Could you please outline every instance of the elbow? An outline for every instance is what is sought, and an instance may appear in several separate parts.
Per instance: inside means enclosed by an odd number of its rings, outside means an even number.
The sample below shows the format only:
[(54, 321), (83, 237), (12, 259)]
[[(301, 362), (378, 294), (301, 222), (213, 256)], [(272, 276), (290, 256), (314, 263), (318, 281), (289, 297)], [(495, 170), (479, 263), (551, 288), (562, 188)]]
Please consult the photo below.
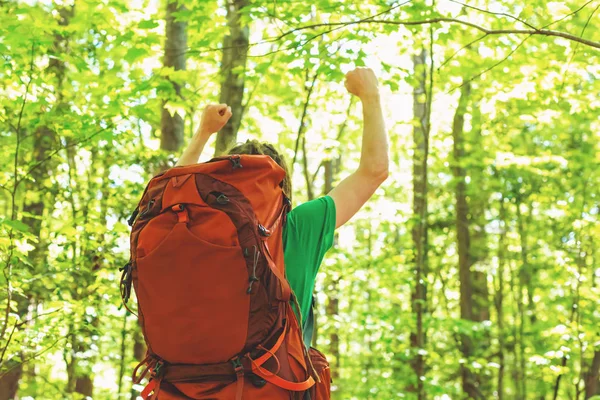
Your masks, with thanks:
[(375, 173), (375, 179), (377, 179), (380, 185), (381, 184), (389, 177), (389, 169), (387, 165), (383, 168), (382, 168)]
[(389, 167), (388, 163), (383, 163), (379, 165), (373, 165), (366, 167), (359, 168), (360, 172), (361, 172), (368, 177), (371, 182), (377, 183), (378, 186), (382, 184), (389, 176)]

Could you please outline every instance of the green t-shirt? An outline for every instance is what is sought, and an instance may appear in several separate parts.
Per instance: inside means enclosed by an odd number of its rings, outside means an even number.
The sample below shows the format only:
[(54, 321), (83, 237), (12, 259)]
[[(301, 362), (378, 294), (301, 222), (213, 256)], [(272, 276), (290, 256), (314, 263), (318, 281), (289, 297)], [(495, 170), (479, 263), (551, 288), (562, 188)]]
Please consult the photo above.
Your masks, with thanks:
[(309, 314), (316, 277), (318, 270), (326, 252), (333, 245), (336, 217), (335, 203), (331, 197), (326, 196), (302, 204), (294, 209), (288, 214), (286, 227), (283, 234), (284, 258), (287, 278), (297, 298), (301, 309), (302, 321), (306, 321)]

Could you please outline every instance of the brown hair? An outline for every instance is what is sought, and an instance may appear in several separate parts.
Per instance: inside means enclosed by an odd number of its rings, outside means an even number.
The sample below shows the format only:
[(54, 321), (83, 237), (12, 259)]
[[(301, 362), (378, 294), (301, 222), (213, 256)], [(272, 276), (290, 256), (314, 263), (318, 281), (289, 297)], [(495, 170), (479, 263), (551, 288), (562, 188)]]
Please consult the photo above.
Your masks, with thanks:
[(291, 202), (292, 198), (292, 191), (289, 170), (285, 157), (270, 144), (265, 142), (260, 142), (256, 140), (249, 140), (244, 143), (240, 143), (231, 148), (227, 152), (227, 154), (237, 154), (260, 155), (269, 155), (285, 172), (285, 176), (281, 184), (284, 194), (288, 197)]

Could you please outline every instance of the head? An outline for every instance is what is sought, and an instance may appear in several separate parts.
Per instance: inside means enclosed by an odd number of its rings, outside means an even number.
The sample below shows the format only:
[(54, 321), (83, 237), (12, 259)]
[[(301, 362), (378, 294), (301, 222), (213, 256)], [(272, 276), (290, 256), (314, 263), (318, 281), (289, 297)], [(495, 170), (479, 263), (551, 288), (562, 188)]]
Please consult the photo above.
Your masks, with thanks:
[(237, 154), (260, 155), (269, 155), (285, 172), (285, 176), (281, 185), (284, 193), (292, 201), (292, 191), (288, 165), (283, 155), (276, 150), (274, 146), (268, 143), (255, 140), (249, 140), (244, 143), (238, 144), (231, 148), (226, 152), (229, 154)]

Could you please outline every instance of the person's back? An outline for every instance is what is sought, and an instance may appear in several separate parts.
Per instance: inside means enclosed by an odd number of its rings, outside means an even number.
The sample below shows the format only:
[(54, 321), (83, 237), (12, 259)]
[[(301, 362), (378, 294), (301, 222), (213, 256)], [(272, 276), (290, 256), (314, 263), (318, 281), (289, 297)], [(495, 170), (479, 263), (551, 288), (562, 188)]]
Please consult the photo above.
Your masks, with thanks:
[[(277, 267), (271, 269), (275, 278), (268, 278), (282, 286), (268, 295), (272, 304), (274, 298), (285, 303), (290, 310), (288, 315), (278, 312), (287, 322), (270, 321), (262, 330), (250, 323), (248, 331), (260, 332), (260, 339), (249, 347), (258, 346), (255, 354), (261, 354), (258, 358), (269, 359), (262, 367), (255, 368), (250, 357), (250, 363), (224, 372), (225, 379), (213, 379), (216, 375), (206, 374), (207, 364), (232, 361), (228, 359), (188, 359), (194, 367), (184, 371), (167, 362), (166, 372), (153, 370), (155, 375), (154, 384), (162, 382), (160, 390), (156, 389), (151, 397), (165, 400), (189, 398), (196, 399), (262, 398), (267, 399), (289, 398), (292, 393), (303, 395), (309, 384), (313, 388), (312, 400), (328, 398), (328, 382), (320, 382), (321, 391), (316, 395), (311, 380), (318, 381), (327, 365), (320, 353), (312, 352), (319, 374), (315, 371), (303, 345), (297, 320), (305, 321), (309, 318), (316, 275), (325, 253), (332, 246), (334, 230), (353, 216), (387, 176), (387, 143), (374, 74), (370, 70), (360, 69), (348, 74), (346, 85), (349, 91), (362, 99), (365, 122), (361, 162), (358, 170), (342, 181), (329, 195), (303, 204), (286, 215), (286, 207), (260, 206), (257, 199), (250, 206), (271, 210), (272, 216), (264, 215), (260, 218), (273, 232), (261, 224), (258, 231), (266, 230), (265, 248), (257, 253), (250, 243), (242, 247), (248, 262), (250, 280), (245, 282), (247, 294), (251, 294), (254, 280), (268, 287), (268, 282), (259, 282), (258, 274), (252, 272), (261, 256), (275, 260), (274, 264), (280, 264), (280, 275)], [(230, 109), (224, 105), (206, 107), (201, 126), (177, 164), (187, 172), (200, 171), (205, 167), (195, 164), (208, 138), (225, 124), (231, 115)], [(283, 173), (282, 179), (274, 179), (268, 187), (278, 186), (283, 194), (291, 198), (291, 186), (285, 161), (272, 145), (251, 141), (230, 149), (230, 161), (239, 155), (268, 156), (280, 166)], [(214, 182), (204, 178), (194, 178), (195, 189), (206, 196), (213, 194), (214, 202), (211, 207), (219, 207), (217, 199), (229, 203), (229, 196), (219, 197), (224, 194), (223, 185), (218, 185), (219, 190), (213, 190)], [(193, 344), (172, 336), (170, 343), (185, 355), (210, 353), (209, 342)], [(212, 315), (202, 321), (204, 329), (194, 326), (186, 337), (200, 337), (219, 327), (222, 320), (221, 315)], [(211, 250), (201, 250), (196, 257), (188, 255), (190, 265), (205, 254), (213, 254), (215, 263), (224, 266), (228, 261)], [(194, 313), (180, 307), (180, 311), (171, 315), (162, 312), (161, 316), (169, 321), (188, 317)], [(191, 297), (184, 302), (192, 309), (202, 306), (202, 300)], [(298, 319), (288, 306), (295, 297), (298, 301)], [(225, 347), (233, 345), (231, 339), (225, 331), (221, 337)], [(230, 274), (220, 279), (225, 283), (240, 280)], [(254, 182), (250, 174), (230, 186), (241, 185), (241, 181)], [(218, 288), (206, 286), (204, 295), (209, 297)], [(270, 350), (262, 345), (274, 345), (273, 341), (284, 350)], [(228, 180), (230, 175), (212, 175), (217, 181)], [(143, 394), (149, 396), (154, 387), (152, 382)], [(188, 218), (178, 213), (177, 218), (187, 224)], [(182, 187), (190, 184), (184, 182), (185, 172), (180, 179)], [(284, 358), (282, 351), (287, 353), (288, 362), (278, 362)], [(280, 216), (288, 223), (275, 223)], [(236, 225), (239, 240), (244, 235)], [(175, 281), (186, 281), (186, 277), (178, 276)], [(242, 194), (252, 197), (252, 189)], [(274, 195), (262, 195), (262, 201)], [(180, 167), (166, 172), (177, 171), (182, 172)], [(280, 339), (295, 336), (291, 341)], [(302, 349), (293, 349), (299, 342)], [(210, 175), (205, 171), (195, 175)], [(250, 308), (250, 315), (258, 310)], [(264, 186), (254, 183), (253, 188)], [(236, 170), (237, 159), (232, 166)], [(292, 366), (295, 359), (299, 365)], [(253, 172), (248, 167), (246, 174)], [(279, 387), (268, 392), (270, 387)], [(226, 306), (222, 312), (229, 312)]]

